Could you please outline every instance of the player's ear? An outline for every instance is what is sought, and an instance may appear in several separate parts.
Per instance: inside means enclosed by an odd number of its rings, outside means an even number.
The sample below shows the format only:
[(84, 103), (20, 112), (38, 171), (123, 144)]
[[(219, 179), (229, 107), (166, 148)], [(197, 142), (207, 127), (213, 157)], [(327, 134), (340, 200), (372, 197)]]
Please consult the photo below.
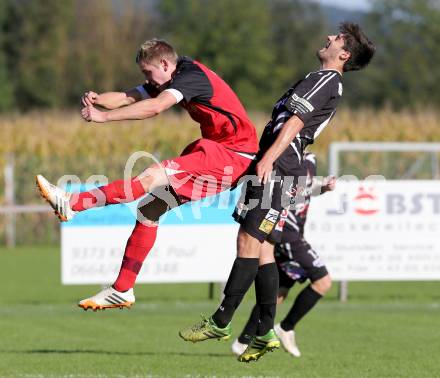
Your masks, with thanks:
[(345, 62), (349, 60), (351, 56), (351, 53), (348, 51), (343, 49), (340, 54), (340, 56), (339, 54), (340, 60), (341, 60)]
[(160, 64), (165, 72), (168, 70), (169, 66), (168, 61), (165, 59), (161, 59), (160, 62)]

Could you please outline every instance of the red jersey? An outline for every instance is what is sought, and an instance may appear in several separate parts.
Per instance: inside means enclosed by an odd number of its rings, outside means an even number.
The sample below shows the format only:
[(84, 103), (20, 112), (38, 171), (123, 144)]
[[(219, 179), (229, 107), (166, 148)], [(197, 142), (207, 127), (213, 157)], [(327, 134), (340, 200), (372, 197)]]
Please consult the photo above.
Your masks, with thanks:
[[(181, 99), (180, 105), (187, 110), (192, 119), (199, 123), (202, 137), (220, 143), (225, 147), (238, 152), (255, 153), (259, 150), (256, 130), (237, 96), (225, 81), (204, 65), (187, 57), (179, 57), (176, 70), (171, 81), (162, 90), (179, 91)], [(157, 95), (157, 90), (145, 83), (144, 88), (151, 96)]]

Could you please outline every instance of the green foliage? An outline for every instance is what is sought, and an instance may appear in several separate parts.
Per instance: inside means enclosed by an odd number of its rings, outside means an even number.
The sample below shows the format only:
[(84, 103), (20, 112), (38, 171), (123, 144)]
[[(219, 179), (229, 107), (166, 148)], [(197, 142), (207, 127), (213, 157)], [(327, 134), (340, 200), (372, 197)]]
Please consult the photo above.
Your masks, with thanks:
[(270, 14), (268, 2), (264, 0), (248, 0), (244, 1), (226, 0), (192, 0), (188, 1), (167, 0), (160, 2), (160, 7), (162, 22), (162, 30), (176, 46), (178, 50), (199, 60), (213, 69), (223, 77), (246, 103), (257, 108), (271, 104), (273, 100), (269, 94), (271, 84), (272, 68), (275, 63), (270, 38)]
[(438, 42), (440, 38), (440, 8), (437, 1), (429, 0), (390, 0), (388, 1), (376, 1), (373, 10), (366, 19), (366, 27), (369, 34), (378, 47), (376, 56), (371, 66), (365, 71), (365, 75), (355, 75), (354, 81), (358, 81), (358, 97), (353, 99), (356, 103), (369, 102), (376, 106), (390, 104), (398, 108), (408, 107), (413, 108), (423, 104), (440, 104), (440, 93), (437, 88), (440, 77), (440, 71), (436, 66), (440, 58), (440, 50)]
[(67, 32), (71, 16), (72, 0), (61, 1), (55, 0), (21, 0), (9, 3), (9, 11), (6, 29), (8, 31), (6, 44), (12, 74), (15, 80), (15, 97), (20, 107), (25, 109), (31, 106), (51, 107), (63, 105), (63, 93), (66, 87), (65, 80), (67, 76), (66, 67), (67, 57)]
[(177, 46), (178, 50), (194, 57), (216, 70), (232, 87), (247, 106), (253, 109), (269, 109), (278, 97), (297, 77), (319, 66), (315, 56), (317, 38), (323, 41), (323, 37), (319, 35), (322, 20), (317, 6), (298, 0), (248, 0), (244, 1), (226, 0), (163, 0), (160, 4), (162, 32)]
[[(134, 55), (139, 45), (148, 38), (157, 37), (168, 38), (180, 54), (194, 57), (221, 75), (237, 93), (247, 108), (267, 111), (288, 86), (319, 66), (315, 52), (324, 44), (326, 32), (335, 32), (326, 24), (336, 11), (324, 13), (317, 3), (305, 0), (166, 0), (159, 1), (121, 0), (0, 0), (0, 111), (7, 111), (14, 105), (22, 111), (37, 107), (64, 107), (78, 104), (79, 96), (86, 90), (104, 91), (125, 89), (138, 84), (143, 79), (134, 61)], [(391, 0), (375, 1), (372, 10), (367, 15), (348, 13), (358, 21), (377, 46), (377, 54), (368, 68), (361, 73), (350, 73), (344, 76), (346, 96), (343, 101), (354, 106), (367, 105), (378, 107), (389, 105), (400, 108), (440, 104), (440, 93), (436, 88), (440, 73), (434, 66), (440, 57), (440, 8), (436, 0)], [(338, 11), (338, 19), (342, 19), (343, 13)]]
[(13, 83), (9, 74), (9, 68), (7, 62), (5, 51), (5, 32), (7, 16), (8, 6), (6, 0), (0, 0), (0, 112), (10, 110), (12, 105), (14, 104)]
[(135, 54), (138, 47), (144, 40), (154, 36), (148, 12), (139, 12), (132, 1), (124, 1), (123, 6), (116, 11), (110, 1), (84, 0), (76, 0), (75, 6), (74, 22), (70, 30), (70, 58), (67, 65), (69, 74), (67, 80), (70, 84), (66, 103), (77, 103), (81, 94), (86, 90), (94, 90), (98, 92), (122, 90), (138, 85), (142, 78), (135, 63)]
[(324, 24), (323, 16), (317, 4), (309, 3), (299, 0), (275, 0), (270, 2), (271, 12), (271, 39), (273, 54), (275, 58), (275, 66), (277, 82), (277, 95), (309, 72), (319, 68), (319, 63), (316, 57), (317, 50), (325, 44), (326, 40), (323, 28)]

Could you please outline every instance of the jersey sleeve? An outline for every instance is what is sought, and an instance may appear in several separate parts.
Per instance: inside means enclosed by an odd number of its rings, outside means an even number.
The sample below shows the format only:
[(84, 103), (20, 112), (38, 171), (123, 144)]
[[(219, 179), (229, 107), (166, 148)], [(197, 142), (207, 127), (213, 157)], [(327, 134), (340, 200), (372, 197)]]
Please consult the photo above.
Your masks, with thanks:
[(321, 75), (315, 74), (308, 76), (299, 83), (293, 92), (286, 101), (286, 107), (293, 115), (297, 115), (305, 124), (308, 121), (328, 103), (331, 98), (338, 95), (339, 75), (336, 71), (330, 71), (329, 72)]
[(143, 100), (150, 98), (154, 98), (158, 96), (160, 92), (154, 87), (153, 86), (146, 83), (143, 84), (138, 86), (137, 85), (136, 89), (140, 94), (141, 95)]
[(175, 76), (166, 89), (180, 92), (184, 100), (188, 102), (196, 98), (200, 100), (209, 100), (212, 96), (212, 88), (208, 78), (203, 71), (193, 65), (191, 66), (183, 67)]

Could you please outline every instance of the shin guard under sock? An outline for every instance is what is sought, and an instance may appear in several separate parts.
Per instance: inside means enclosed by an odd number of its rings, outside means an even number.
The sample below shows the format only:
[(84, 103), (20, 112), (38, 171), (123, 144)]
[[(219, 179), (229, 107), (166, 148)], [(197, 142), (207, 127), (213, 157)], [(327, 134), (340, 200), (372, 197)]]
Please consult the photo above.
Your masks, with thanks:
[(281, 328), (286, 331), (293, 330), (296, 325), (315, 305), (322, 297), (322, 295), (313, 290), (313, 288), (309, 285), (303, 290), (299, 294), (296, 298), (292, 307), (288, 313), (285, 318), (280, 324)]
[(258, 258), (245, 258), (237, 257), (234, 262), (233, 266), (226, 285), (224, 291), (225, 296), (217, 311), (213, 314), (212, 319), (218, 327), (223, 328), (227, 326), (230, 322), (236, 309), (254, 280), (258, 269)]
[(113, 286), (118, 291), (122, 292), (128, 290), (133, 287), (138, 274), (146, 257), (152, 248), (156, 239), (157, 233), (157, 225), (145, 225), (137, 221), (133, 231), (127, 243), (124, 255), (119, 274)]
[(99, 206), (129, 202), (133, 201), (141, 197), (146, 193), (139, 179), (136, 177), (130, 180), (118, 180), (90, 191), (79, 193), (74, 193), (70, 200), (71, 209), (75, 211), (80, 211)]
[(264, 336), (268, 331), (274, 327), (274, 323), (279, 285), (279, 280), (278, 269), (275, 263), (269, 263), (259, 267), (257, 275), (255, 280), (256, 298), (260, 311), (258, 326), (256, 334), (258, 336)]

